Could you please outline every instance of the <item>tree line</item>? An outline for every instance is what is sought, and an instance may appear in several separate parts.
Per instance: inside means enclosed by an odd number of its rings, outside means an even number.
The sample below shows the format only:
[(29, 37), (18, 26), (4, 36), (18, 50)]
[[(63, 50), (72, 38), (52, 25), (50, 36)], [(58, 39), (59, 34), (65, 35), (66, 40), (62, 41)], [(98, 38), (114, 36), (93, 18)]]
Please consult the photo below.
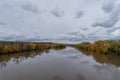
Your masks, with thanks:
[(88, 42), (81, 42), (83, 43), (72, 45), (75, 47), (80, 50), (85, 50), (91, 52), (99, 53), (108, 54), (115, 54), (120, 55), (120, 40), (99, 40), (92, 43)]
[(56, 49), (65, 48), (65, 45), (64, 44), (60, 44), (47, 42), (39, 42), (41, 43), (37, 42), (18, 42), (4, 41), (0, 41), (0, 54), (13, 53), (23, 52), (28, 51), (40, 50), (51, 49)]
[(79, 44), (71, 44), (73, 45), (69, 44), (62, 44), (47, 42), (21, 42), (15, 41), (17, 42), (5, 41), (0, 41), (0, 54), (13, 53), (25, 52), (30, 51), (37, 51), (37, 50), (41, 51), (51, 49), (58, 49), (65, 48), (67, 46), (72, 46), (80, 50), (84, 50), (86, 51), (98, 53), (109, 54), (115, 54), (120, 55), (120, 40), (99, 40), (92, 43), (90, 42), (83, 42)]

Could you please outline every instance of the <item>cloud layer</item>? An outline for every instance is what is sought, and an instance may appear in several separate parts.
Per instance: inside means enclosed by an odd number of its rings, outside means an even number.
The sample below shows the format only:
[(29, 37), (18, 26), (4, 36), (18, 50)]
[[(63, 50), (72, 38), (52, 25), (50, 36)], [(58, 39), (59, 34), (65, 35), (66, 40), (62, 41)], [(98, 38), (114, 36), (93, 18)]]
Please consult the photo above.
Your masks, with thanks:
[(64, 11), (63, 11), (58, 8), (57, 8), (53, 10), (52, 9), (51, 14), (52, 14), (56, 17), (62, 17), (64, 15)]
[(105, 12), (109, 13), (110, 12), (114, 9), (115, 5), (115, 1), (113, 0), (108, 0), (104, 2), (102, 8)]
[(78, 18), (81, 18), (84, 14), (84, 12), (82, 11), (78, 11), (74, 14), (77, 16), (74, 17)]
[(105, 5), (104, 3), (103, 7), (107, 7), (102, 9), (107, 12), (109, 11), (109, 13), (107, 13), (101, 18), (96, 20), (96, 21), (93, 26), (99, 26), (107, 28), (114, 27), (119, 20), (120, 12), (120, 4), (118, 4), (114, 6), (113, 7), (114, 1), (113, 0), (109, 2), (108, 0), (108, 4)]
[(20, 7), (25, 10), (28, 11), (34, 12), (35, 13), (39, 13), (40, 12), (37, 6), (36, 6), (31, 3), (25, 3), (27, 4), (22, 4)]
[(92, 41), (102, 39), (119, 39), (120, 35), (120, 1), (118, 0), (91, 0), (93, 1), (85, 0), (16, 0), (10, 0), (12, 1), (6, 0), (1, 0), (0, 3), (0, 33), (1, 31), (0, 39), (3, 40), (7, 40), (36, 41), (46, 41), (44, 40), (50, 41), (48, 40), (55, 41), (73, 41), (71, 42)]

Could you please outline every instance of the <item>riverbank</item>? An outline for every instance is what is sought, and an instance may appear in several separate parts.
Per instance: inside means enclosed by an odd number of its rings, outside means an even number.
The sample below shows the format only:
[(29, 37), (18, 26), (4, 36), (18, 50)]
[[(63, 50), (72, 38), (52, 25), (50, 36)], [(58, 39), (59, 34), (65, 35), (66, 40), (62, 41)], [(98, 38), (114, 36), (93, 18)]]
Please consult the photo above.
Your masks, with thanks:
[(30, 51), (34, 51), (39, 50), (40, 51), (48, 49), (59, 49), (64, 48), (67, 46), (65, 44), (61, 44), (48, 42), (19, 42), (5, 41), (0, 41), (0, 54), (4, 54), (17, 53)]
[(102, 54), (107, 54), (120, 55), (120, 40), (97, 40), (99, 41), (95, 41), (94, 43), (87, 42), (83, 42), (79, 44), (65, 44), (59, 43), (43, 42), (20, 42), (4, 41), (0, 41), (0, 54), (4, 54), (17, 53), (31, 51), (41, 50), (40, 51), (48, 49), (59, 49), (67, 47), (65, 46), (70, 46), (82, 51), (86, 51), (91, 52)]
[(120, 55), (120, 40), (97, 40), (99, 41), (95, 41), (94, 43), (87, 42), (83, 42), (79, 44), (74, 44), (73, 46), (78, 49), (82, 51), (86, 51), (95, 53), (104, 54), (109, 54), (116, 55)]

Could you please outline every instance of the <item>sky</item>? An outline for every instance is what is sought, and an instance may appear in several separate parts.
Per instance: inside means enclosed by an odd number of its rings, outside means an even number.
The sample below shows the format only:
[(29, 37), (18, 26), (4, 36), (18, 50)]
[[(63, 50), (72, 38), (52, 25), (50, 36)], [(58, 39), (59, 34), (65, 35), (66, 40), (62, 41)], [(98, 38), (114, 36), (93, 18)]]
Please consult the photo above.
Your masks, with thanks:
[(120, 0), (0, 0), (0, 40), (6, 40), (25, 41), (54, 41), (63, 42), (67, 41), (72, 42), (91, 41), (100, 40), (109, 40), (113, 39), (116, 40), (120, 39)]

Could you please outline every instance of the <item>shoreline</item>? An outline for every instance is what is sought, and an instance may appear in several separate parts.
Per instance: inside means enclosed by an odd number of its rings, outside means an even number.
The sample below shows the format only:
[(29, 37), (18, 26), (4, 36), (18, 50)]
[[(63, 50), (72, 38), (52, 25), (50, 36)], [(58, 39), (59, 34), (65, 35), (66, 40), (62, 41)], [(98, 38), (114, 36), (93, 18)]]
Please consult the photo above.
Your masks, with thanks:
[(62, 43), (46, 42), (29, 42), (13, 41), (0, 41), (0, 54), (4, 54), (17, 53), (31, 51), (41, 50), (50, 49), (59, 49), (64, 48), (68, 46), (70, 46), (82, 51), (94, 52), (95, 53), (105, 54), (120, 55), (120, 40), (99, 40), (92, 43), (90, 42), (83, 42), (76, 44), (76, 43), (74, 44)]

